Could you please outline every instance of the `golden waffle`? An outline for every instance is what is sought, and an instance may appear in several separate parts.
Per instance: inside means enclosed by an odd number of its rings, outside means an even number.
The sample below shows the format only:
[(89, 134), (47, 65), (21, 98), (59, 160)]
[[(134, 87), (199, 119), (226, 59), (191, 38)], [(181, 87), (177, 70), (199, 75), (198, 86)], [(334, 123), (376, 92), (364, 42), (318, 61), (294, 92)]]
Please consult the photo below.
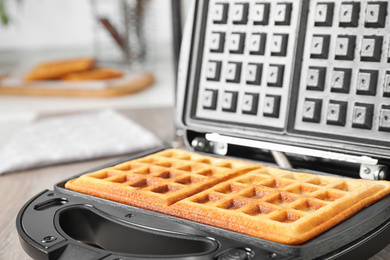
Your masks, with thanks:
[(57, 61), (48, 62), (42, 63), (34, 67), (24, 78), (26, 81), (47, 80), (54, 79), (58, 79), (68, 74), (73, 73), (86, 71), (92, 69), (95, 65), (95, 59), (91, 58), (79, 58), (77, 59), (73, 59)]
[(288, 244), (301, 244), (351, 216), (366, 206), (378, 200), (390, 192), (390, 182), (378, 181), (358, 180), (288, 171), (232, 159), (220, 159), (179, 150), (170, 149), (82, 176), (66, 183), (66, 188), (123, 203), (156, 211), (273, 241)]
[(170, 213), (170, 205), (180, 200), (213, 186), (218, 183), (248, 171), (255, 169), (261, 168), (262, 166), (236, 160), (226, 159), (219, 159), (194, 153), (178, 150), (169, 149), (146, 157), (119, 164), (119, 165), (84, 175), (67, 183), (66, 188), (116, 201), (123, 203), (166, 213)]
[(173, 207), (179, 211), (179, 216), (212, 225), (286, 244), (300, 244), (319, 234), (349, 217), (367, 205), (372, 203), (390, 192), (390, 182), (369, 181), (346, 179), (336, 177), (320, 176), (304, 173), (299, 173), (281, 170), (270, 167), (250, 172), (220, 184), (196, 195), (176, 203)]

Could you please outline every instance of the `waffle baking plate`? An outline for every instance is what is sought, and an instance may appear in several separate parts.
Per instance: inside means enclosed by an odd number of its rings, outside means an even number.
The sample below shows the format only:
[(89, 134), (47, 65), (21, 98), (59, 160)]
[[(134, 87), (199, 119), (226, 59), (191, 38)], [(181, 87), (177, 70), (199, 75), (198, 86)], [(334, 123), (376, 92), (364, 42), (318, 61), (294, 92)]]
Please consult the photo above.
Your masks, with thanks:
[[(390, 242), (387, 235), (390, 230), (390, 221), (386, 218), (390, 213), (390, 196), (364, 209), (352, 217), (306, 243), (296, 246), (281, 244), (198, 223), (94, 197), (69, 190), (63, 187), (68, 180), (64, 181), (54, 186), (54, 191), (46, 190), (30, 200), (21, 210), (17, 218), (17, 226), (22, 246), (29, 255), (35, 259), (222, 259), (365, 259), (379, 251)], [(94, 171), (136, 158), (148, 155), (144, 154), (125, 158), (89, 171)], [(155, 150), (147, 154), (153, 154)], [(73, 179), (82, 173), (69, 179)]]

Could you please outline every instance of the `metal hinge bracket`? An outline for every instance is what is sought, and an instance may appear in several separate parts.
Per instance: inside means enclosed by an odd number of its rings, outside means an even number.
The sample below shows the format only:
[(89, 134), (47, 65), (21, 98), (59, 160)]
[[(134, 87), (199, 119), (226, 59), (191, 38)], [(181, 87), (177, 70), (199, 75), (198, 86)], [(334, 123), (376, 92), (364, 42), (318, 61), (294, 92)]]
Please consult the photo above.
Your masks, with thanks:
[(360, 166), (360, 170), (359, 174), (361, 178), (365, 179), (376, 180), (386, 180), (388, 177), (388, 167), (384, 165), (377, 164), (375, 165), (361, 164)]
[(197, 137), (192, 140), (191, 145), (194, 149), (196, 151), (221, 155), (226, 155), (228, 150), (228, 143), (210, 141), (205, 138), (201, 137)]

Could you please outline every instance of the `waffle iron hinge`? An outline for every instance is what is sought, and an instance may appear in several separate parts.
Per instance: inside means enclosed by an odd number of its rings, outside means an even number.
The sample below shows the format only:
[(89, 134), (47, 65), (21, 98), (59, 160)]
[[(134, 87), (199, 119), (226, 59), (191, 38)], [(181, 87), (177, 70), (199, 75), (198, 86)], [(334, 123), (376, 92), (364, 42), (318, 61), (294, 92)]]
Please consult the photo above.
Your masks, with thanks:
[(226, 155), (228, 150), (228, 145), (227, 143), (210, 141), (205, 138), (201, 137), (197, 137), (192, 140), (191, 145), (194, 149), (196, 151), (221, 155)]
[(271, 152), (276, 162), (280, 167), (287, 168), (292, 168), (292, 167), (284, 153), (294, 154), (304, 156), (309, 156), (332, 160), (343, 161), (360, 165), (359, 177), (372, 180), (384, 180), (389, 178), (389, 168), (385, 165), (378, 164), (379, 160), (368, 156), (359, 156), (335, 152), (326, 151), (300, 147), (292, 146), (261, 141), (235, 137), (221, 135), (216, 133), (207, 133), (204, 138), (195, 138), (191, 144), (195, 150), (200, 151), (222, 155), (226, 155), (227, 153), (229, 144), (267, 150)]
[(384, 165), (377, 164), (375, 165), (361, 164), (360, 166), (360, 170), (359, 174), (361, 178), (373, 180), (384, 180), (388, 179), (389, 176), (388, 167)]

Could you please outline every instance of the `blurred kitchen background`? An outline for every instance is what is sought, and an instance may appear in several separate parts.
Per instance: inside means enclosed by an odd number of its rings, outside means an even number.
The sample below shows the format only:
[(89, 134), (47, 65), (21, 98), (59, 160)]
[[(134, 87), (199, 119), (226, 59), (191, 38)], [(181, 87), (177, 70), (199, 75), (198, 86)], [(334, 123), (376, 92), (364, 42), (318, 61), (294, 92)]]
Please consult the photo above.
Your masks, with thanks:
[[(111, 108), (122, 110), (161, 107), (165, 108), (174, 106), (174, 87), (175, 83), (172, 24), (171, 0), (144, 0), (144, 6), (142, 22), (142, 44), (146, 51), (146, 56), (137, 54), (137, 45), (133, 43), (134, 56), (130, 65), (119, 62), (115, 64), (120, 50), (110, 34), (106, 32), (102, 34), (102, 24), (99, 24), (97, 16), (100, 12), (112, 17), (114, 27), (116, 18), (121, 17), (125, 1), (128, 7), (135, 9), (136, 0), (8, 0), (0, 0), (5, 6), (9, 20), (7, 25), (0, 25), (0, 76), (9, 73), (27, 64), (34, 64), (41, 61), (49, 61), (58, 59), (93, 56), (106, 62), (112, 66), (117, 66), (126, 70), (143, 70), (153, 73), (156, 80), (153, 86), (137, 93), (115, 97), (103, 98), (86, 98), (30, 96), (6, 95), (0, 95), (0, 147), (20, 128), (34, 121), (38, 118), (46, 116), (89, 111), (105, 108)], [(182, 17), (184, 22), (190, 1), (186, 0), (181, 2)], [(113, 45), (104, 50), (106, 43)]]

